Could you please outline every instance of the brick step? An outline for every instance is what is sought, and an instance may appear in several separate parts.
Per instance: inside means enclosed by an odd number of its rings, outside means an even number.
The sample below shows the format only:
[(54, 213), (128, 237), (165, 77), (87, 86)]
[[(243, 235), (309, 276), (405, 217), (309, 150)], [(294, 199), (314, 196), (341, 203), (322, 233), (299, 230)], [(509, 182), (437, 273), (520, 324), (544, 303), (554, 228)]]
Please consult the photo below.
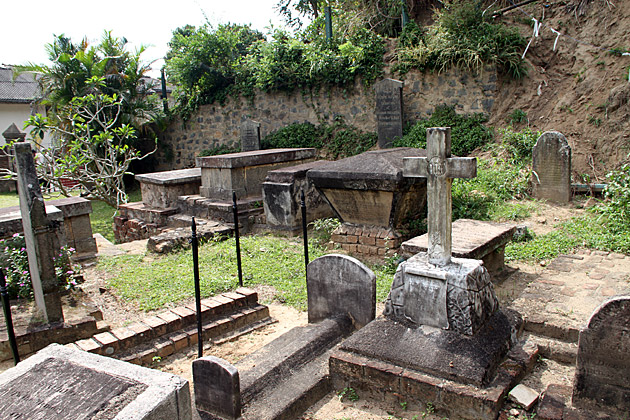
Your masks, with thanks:
[[(82, 350), (103, 355), (117, 357), (121, 355), (127, 356), (130, 350), (141, 345), (146, 345), (150, 342), (157, 346), (158, 352), (164, 353), (163, 348), (182, 348), (184, 341), (186, 346), (195, 344), (197, 339), (195, 302), (169, 309), (127, 326), (96, 334), (90, 337), (67, 345)], [(201, 311), (204, 322), (204, 338), (211, 338), (241, 328), (269, 317), (268, 307), (258, 304), (258, 294), (254, 291), (244, 287), (201, 300)]]
[(568, 342), (543, 336), (533, 334), (529, 334), (529, 339), (538, 345), (539, 353), (542, 357), (561, 363), (576, 365), (578, 344), (574, 342)]

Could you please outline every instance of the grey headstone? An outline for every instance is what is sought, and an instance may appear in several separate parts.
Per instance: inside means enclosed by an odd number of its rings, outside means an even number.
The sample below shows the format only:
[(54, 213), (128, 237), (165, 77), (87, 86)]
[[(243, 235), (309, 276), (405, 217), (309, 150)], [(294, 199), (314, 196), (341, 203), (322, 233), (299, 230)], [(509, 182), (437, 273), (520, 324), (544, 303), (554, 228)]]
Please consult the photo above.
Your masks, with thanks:
[(233, 365), (222, 359), (212, 356), (208, 356), (197, 359), (193, 362), (193, 377), (196, 407), (201, 411), (227, 418), (234, 419), (238, 418), (241, 413), (241, 401), (239, 372)]
[(612, 297), (594, 311), (586, 327), (580, 331), (575, 379), (572, 399), (573, 405), (583, 408), (616, 409), (623, 413), (630, 413), (630, 295)]
[(377, 122), (378, 144), (379, 148), (383, 149), (392, 147), (392, 141), (403, 136), (403, 108), (402, 91), (404, 82), (392, 79), (385, 79), (375, 84), (375, 90), (376, 108), (375, 110)]
[(241, 128), (241, 151), (251, 151), (260, 150), (260, 123), (252, 120), (247, 120), (242, 123)]
[(375, 318), (376, 304), (376, 278), (373, 272), (366, 266), (355, 258), (343, 255), (332, 254), (317, 258), (308, 265), (307, 272), (308, 318), (309, 322), (317, 322), (336, 316), (350, 316), (357, 327), (361, 328)]
[(190, 394), (187, 381), (174, 375), (134, 365), (106, 357), (68, 348), (57, 344), (52, 344), (16, 366), (0, 374), (0, 411), (2, 418), (33, 420), (83, 420), (106, 419), (151, 420), (191, 420)]
[(569, 202), (571, 199), (571, 149), (564, 135), (558, 132), (550, 131), (542, 134), (538, 139), (532, 151), (533, 163), (533, 172), (532, 176), (533, 192), (534, 197), (560, 203)]
[(18, 189), (23, 228), (29, 263), (29, 269), (36, 303), (48, 322), (54, 322), (63, 321), (63, 314), (54, 263), (54, 259), (60, 250), (56, 232), (60, 224), (48, 219), (44, 201), (39, 184), (30, 143), (14, 143), (15, 159), (18, 181)]

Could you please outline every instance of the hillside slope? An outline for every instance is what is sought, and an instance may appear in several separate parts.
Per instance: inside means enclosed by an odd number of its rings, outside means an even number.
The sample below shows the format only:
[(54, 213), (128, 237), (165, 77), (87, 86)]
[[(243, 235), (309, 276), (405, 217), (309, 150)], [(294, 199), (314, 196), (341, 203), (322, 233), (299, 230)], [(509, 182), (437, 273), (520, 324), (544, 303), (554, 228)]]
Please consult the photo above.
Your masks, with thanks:
[[(603, 180), (606, 173), (628, 158), (630, 150), (630, 84), (628, 80), (630, 57), (611, 53), (609, 50), (630, 47), (630, 1), (591, 0), (583, 0), (574, 2), (558, 1), (534, 4), (513, 11), (501, 18), (505, 23), (519, 26), (523, 35), (531, 38), (533, 30), (532, 16), (544, 23), (538, 38), (534, 38), (525, 57), (529, 65), (529, 75), (521, 81), (501, 80), (489, 124), (503, 128), (514, 110), (524, 110), (529, 122), (518, 124), (517, 129), (529, 125), (532, 129), (543, 131), (554, 130), (562, 132), (567, 138), (573, 150), (574, 182), (587, 181), (594, 182)], [(561, 33), (555, 52), (553, 48), (556, 36), (550, 27)], [(583, 7), (579, 9), (573, 6), (581, 3)]]

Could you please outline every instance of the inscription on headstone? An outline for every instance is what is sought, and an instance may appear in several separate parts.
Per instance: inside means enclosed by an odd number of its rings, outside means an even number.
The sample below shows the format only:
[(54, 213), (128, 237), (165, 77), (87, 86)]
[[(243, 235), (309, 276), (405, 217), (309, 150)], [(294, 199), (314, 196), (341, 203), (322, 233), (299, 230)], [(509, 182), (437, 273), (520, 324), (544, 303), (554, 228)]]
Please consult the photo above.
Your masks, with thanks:
[(260, 129), (261, 123), (248, 119), (242, 123), (241, 128), (241, 151), (245, 152), (250, 151), (260, 150)]
[(402, 91), (404, 83), (400, 81), (392, 79), (385, 79), (375, 84), (376, 114), (378, 138), (378, 145), (380, 149), (390, 148), (394, 139), (402, 137), (403, 133), (403, 108)]
[(18, 177), (18, 192), (29, 265), (29, 269), (36, 303), (48, 322), (58, 322), (63, 321), (63, 314), (54, 263), (54, 259), (60, 250), (56, 232), (58, 228), (47, 216), (44, 201), (39, 184), (30, 143), (14, 143), (16, 169)]
[(627, 413), (630, 411), (630, 295), (615, 297), (602, 304), (592, 315), (586, 327), (580, 331), (576, 369), (573, 393), (573, 405), (584, 408), (608, 408)]
[(533, 165), (533, 172), (532, 176), (533, 192), (534, 197), (560, 203), (571, 201), (571, 149), (564, 135), (558, 132), (550, 131), (542, 134), (538, 139), (532, 151)]

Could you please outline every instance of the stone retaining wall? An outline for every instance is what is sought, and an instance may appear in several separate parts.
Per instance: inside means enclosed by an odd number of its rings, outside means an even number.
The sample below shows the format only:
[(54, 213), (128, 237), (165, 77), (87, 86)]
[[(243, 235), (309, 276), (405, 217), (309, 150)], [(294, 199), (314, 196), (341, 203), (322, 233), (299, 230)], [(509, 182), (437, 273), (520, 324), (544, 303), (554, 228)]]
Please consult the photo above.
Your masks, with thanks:
[[(375, 99), (373, 87), (365, 88), (359, 79), (351, 91), (338, 88), (322, 89), (319, 93), (287, 92), (269, 93), (257, 92), (253, 100), (245, 98), (230, 98), (223, 106), (218, 104), (204, 105), (185, 123), (177, 118), (160, 137), (160, 150), (157, 170), (167, 170), (194, 167), (195, 158), (201, 151), (223, 145), (239, 146), (240, 126), (248, 118), (260, 122), (261, 138), (289, 124), (309, 122), (316, 124), (333, 121), (337, 117), (343, 117), (347, 123), (369, 132), (376, 132)], [(488, 68), (479, 74), (458, 70), (451, 70), (447, 73), (422, 73), (412, 70), (401, 78), (405, 83), (403, 89), (403, 109), (405, 122), (411, 122), (430, 116), (436, 106), (445, 104), (454, 107), (458, 112), (465, 113), (490, 112), (495, 100), (497, 77), (495, 68)]]

